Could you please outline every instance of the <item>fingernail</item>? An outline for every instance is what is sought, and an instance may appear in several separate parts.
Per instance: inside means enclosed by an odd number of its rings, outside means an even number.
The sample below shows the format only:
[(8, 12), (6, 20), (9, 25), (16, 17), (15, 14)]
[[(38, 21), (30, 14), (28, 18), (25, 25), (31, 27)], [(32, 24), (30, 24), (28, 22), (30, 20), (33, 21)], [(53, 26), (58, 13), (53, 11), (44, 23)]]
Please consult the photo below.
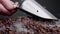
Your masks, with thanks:
[(13, 7), (15, 7), (13, 8), (19, 7), (18, 1), (17, 3), (16, 1)]

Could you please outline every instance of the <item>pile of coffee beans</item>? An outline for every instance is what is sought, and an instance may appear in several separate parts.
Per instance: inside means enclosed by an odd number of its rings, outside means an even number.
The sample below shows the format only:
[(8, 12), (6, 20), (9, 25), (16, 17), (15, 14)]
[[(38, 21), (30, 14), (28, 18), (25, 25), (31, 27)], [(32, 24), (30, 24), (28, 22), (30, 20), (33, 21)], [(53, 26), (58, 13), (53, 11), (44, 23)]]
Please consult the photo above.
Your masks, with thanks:
[(37, 19), (29, 17), (19, 17), (17, 18), (12, 18), (0, 19), (0, 34), (60, 34), (60, 26), (59, 28), (56, 24), (56, 21), (52, 20), (49, 20)]

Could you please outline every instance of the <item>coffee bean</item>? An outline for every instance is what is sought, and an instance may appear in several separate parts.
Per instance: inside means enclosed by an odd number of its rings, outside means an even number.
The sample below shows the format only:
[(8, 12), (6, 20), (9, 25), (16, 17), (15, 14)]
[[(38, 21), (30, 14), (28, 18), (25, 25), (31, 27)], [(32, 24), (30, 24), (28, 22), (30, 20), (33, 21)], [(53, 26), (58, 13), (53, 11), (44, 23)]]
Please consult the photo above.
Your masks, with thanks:
[[(21, 17), (22, 16), (15, 18), (11, 17), (13, 18), (0, 19), (0, 34), (60, 34), (60, 27), (56, 26), (56, 21), (52, 20), (47, 20), (41, 19), (37, 19), (30, 17), (25, 17), (23, 16)], [(57, 20), (57, 22), (58, 22), (58, 21)], [(54, 26), (53, 27), (53, 25), (54, 25)]]

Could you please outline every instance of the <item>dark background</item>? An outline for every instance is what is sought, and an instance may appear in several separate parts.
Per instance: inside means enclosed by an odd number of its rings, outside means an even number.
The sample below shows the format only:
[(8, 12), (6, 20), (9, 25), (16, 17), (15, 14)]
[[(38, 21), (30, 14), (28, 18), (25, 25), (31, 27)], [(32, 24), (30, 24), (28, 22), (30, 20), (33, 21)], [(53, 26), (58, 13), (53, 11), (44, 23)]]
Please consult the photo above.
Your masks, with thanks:
[(58, 0), (36, 0), (37, 2), (41, 4), (41, 5), (47, 9), (54, 15), (58, 18), (60, 18), (60, 1)]
[[(35, 0), (39, 3), (50, 12), (58, 18), (60, 18), (60, 1), (58, 0)], [(16, 13), (9, 17), (15, 17), (20, 16), (24, 16), (29, 15), (19, 10), (16, 12)], [(6, 16), (0, 15), (0, 18), (6, 18), (10, 16)]]

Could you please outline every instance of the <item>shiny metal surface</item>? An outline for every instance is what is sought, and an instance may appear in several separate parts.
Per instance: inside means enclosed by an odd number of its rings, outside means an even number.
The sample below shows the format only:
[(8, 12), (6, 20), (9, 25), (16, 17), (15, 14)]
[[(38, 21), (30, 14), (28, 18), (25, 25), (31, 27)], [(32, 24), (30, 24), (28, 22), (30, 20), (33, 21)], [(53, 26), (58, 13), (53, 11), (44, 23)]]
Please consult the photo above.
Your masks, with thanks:
[(30, 13), (42, 18), (49, 19), (56, 19), (56, 20), (58, 19), (47, 10), (39, 4), (34, 0), (27, 0), (25, 1), (24, 1), (21, 7), (24, 11), (25, 10)]

